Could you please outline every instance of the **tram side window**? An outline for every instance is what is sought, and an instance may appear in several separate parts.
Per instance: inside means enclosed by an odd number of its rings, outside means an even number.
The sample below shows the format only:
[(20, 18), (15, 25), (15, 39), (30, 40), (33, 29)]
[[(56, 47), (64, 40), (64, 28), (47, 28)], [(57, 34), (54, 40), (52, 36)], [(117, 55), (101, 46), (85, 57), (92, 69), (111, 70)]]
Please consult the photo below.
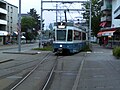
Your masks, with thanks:
[(68, 30), (68, 36), (67, 40), (70, 41), (72, 41), (72, 30)]
[(74, 40), (81, 40), (81, 33), (77, 31), (75, 31), (74, 34)]
[(82, 40), (86, 40), (86, 35), (87, 34), (83, 33), (82, 38)]

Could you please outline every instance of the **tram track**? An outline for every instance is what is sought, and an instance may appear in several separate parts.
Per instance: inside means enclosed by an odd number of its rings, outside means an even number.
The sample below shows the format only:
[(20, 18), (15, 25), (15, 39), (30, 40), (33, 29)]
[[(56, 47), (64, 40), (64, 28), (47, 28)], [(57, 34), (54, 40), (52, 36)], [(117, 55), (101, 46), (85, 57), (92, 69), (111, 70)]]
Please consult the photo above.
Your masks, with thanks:
[[(12, 87), (12, 88), (8, 90), (16, 90), (16, 88), (20, 86), (24, 81), (25, 83), (25, 80), (29, 78), (36, 70), (37, 72), (37, 68), (38, 70), (42, 63), (43, 64), (47, 62), (45, 61), (49, 59), (47, 58), (51, 59), (48, 57), (43, 58), (36, 66), (35, 64), (34, 68), (27, 74), (18, 82), (13, 86)], [(55, 59), (54, 59), (55, 61), (57, 60)], [(54, 64), (54, 66), (55, 66), (55, 65)], [(49, 72), (49, 71), (48, 70), (48, 72)], [(47, 76), (48, 76), (48, 75), (47, 74)]]
[[(26, 76), (27, 74), (30, 73), (31, 70), (33, 70), (34, 67), (36, 67), (37, 68), (38, 66), (36, 66), (36, 64), (41, 63), (42, 65), (43, 63), (47, 63), (49, 61), (49, 58), (52, 58), (50, 57), (51, 55), (49, 52), (47, 55), (44, 56), (44, 57), (42, 58), (42, 60), (38, 60), (39, 62), (34, 63), (34, 64), (32, 63), (31, 66), (27, 66), (26, 68), (25, 65), (27, 65), (30, 64), (30, 63), (27, 64), (27, 61), (26, 64), (24, 64), (24, 66), (22, 65), (24, 63), (16, 65), (15, 66), (9, 67), (7, 69), (1, 69), (1, 71), (8, 71), (8, 73), (5, 73), (3, 72), (4, 74), (3, 75), (1, 74), (1, 76), (0, 76), (0, 85), (2, 81), (6, 80), (5, 80), (13, 77), (13, 78), (15, 77), (18, 76), (18, 78), (16, 78), (15, 82), (13, 82), (9, 86), (5, 87), (5, 89), (4, 90), (11, 90), (7, 88), (11, 87), (11, 85), (15, 84), (17, 82), (20, 81), (20, 80), (22, 77)], [(23, 66), (24, 68), (23, 69), (19, 69), (20, 68), (19, 66), (21, 66), (22, 67)], [(19, 78), (19, 75), (22, 75), (22, 76), (20, 76), (21, 78)], [(23, 74), (20, 74), (22, 72)], [(32, 62), (34, 62), (33, 60)], [(16, 68), (18, 68), (17, 70)], [(13, 69), (13, 71), (11, 69)], [(38, 58), (39, 59), (39, 58)], [(32, 64), (33, 64), (33, 65)], [(23, 72), (24, 72), (24, 73)], [(2, 90), (3, 90), (3, 89)]]
[[(38, 63), (40, 62), (39, 58), (38, 58), (34, 59), (34, 60), (23, 63), (19, 63), (12, 66), (0, 69), (0, 72), (7, 71), (11, 71), (7, 73), (2, 75), (1, 73), (0, 78), (1, 79), (8, 77), (8, 76), (16, 74), (21, 72), (25, 70), (28, 71), (30, 70), (27, 70), (33, 67)], [(49, 56), (49, 54), (48, 56), (49, 52), (48, 54), (44, 56), (43, 59)], [(23, 67), (25, 68), (20, 68)], [(47, 60), (46, 59), (46, 61), (47, 61)], [(25, 67), (26, 66), (28, 67)]]
[(50, 81), (51, 83), (53, 79), (52, 79), (54, 76), (55, 71), (54, 73), (56, 67), (58, 63), (57, 59), (58, 59), (58, 55), (56, 59), (55, 60), (55, 61), (52, 68), (48, 74), (46, 78), (46, 80), (42, 88), (43, 89), (38, 89), (41, 90), (47, 90), (47, 89), (50, 85), (51, 84)]
[[(60, 74), (59, 73), (62, 75), (69, 75), (67, 74), (73, 75), (72, 78), (74, 78), (73, 88), (72, 90), (77, 90), (77, 86), (79, 82), (78, 78), (79, 80), (80, 78), (80, 74), (81, 74), (84, 62), (84, 56), (80, 62), (78, 64), (76, 69), (74, 67), (75, 70), (70, 71), (64, 70), (64, 63), (63, 58), (67, 56), (55, 56), (54, 58), (50, 59), (49, 55), (47, 56), (46, 56), (38, 63), (32, 67), (31, 67), (32, 69), (24, 74), (23, 74), (22, 78), (17, 79), (16, 81), (12, 83), (7, 87), (3, 90), (52, 90), (50, 89), (49, 89), (53, 83), (55, 78), (56, 74)], [(34, 82), (35, 77), (36, 78), (41, 80), (37, 81), (35, 81), (37, 86), (37, 89), (35, 88), (30, 89), (30, 86), (27, 86), (27, 82), (28, 83), (36, 84)], [(60, 64), (58, 65), (59, 61), (60, 62), (62, 61), (63, 63), (61, 63), (61, 65)], [(60, 68), (60, 67), (57, 66), (60, 66), (61, 66), (61, 71), (62, 72), (59, 72)], [(38, 72), (39, 76), (33, 76), (37, 74)], [(78, 75), (76, 71), (77, 69), (78, 73)], [(33, 80), (33, 82), (29, 82), (32, 80)], [(47, 65), (50, 65), (48, 68)], [(76, 76), (76, 80), (74, 77)], [(41, 77), (43, 79), (40, 79)], [(42, 68), (44, 69), (39, 69)], [(42, 75), (44, 76), (41, 76)], [(64, 84), (64, 81), (63, 82)]]
[[(46, 89), (38, 89), (41, 90), (58, 90), (56, 89), (61, 90), (78, 90), (78, 86), (80, 82), (81, 75), (85, 61), (85, 56), (84, 54), (82, 58), (81, 56), (81, 59), (76, 61), (75, 59), (74, 61), (74, 57), (68, 56), (63, 60), (62, 61), (60, 60), (59, 60), (58, 59), (58, 64), (62, 64), (58, 66), (57, 67), (56, 71), (54, 68), (54, 72), (53, 74), (54, 78), (50, 79), (53, 81), (48, 81), (53, 83), (50, 83), (52, 85), (47, 84), (49, 85), (46, 87), (50, 87)], [(72, 58), (70, 59), (72, 60), (66, 59), (67, 57)], [(76, 62), (77, 63), (73, 63), (75, 60)], [(68, 70), (68, 67), (72, 67), (70, 68)], [(61, 63), (59, 62), (60, 61), (63, 62)], [(77, 66), (74, 67), (74, 65), (75, 65)], [(73, 66), (71, 66), (72, 63)]]
[[(48, 70), (46, 76), (45, 74), (46, 78), (45, 76), (43, 83), (40, 85), (39, 90), (46, 90), (46, 88), (48, 88), (52, 79), (54, 75), (54, 72), (58, 62), (58, 59), (64, 58), (62, 57), (57, 58), (59, 57), (57, 55), (55, 59), (52, 59), (52, 61), (54, 61), (52, 66), (50, 70)], [(41, 65), (42, 63), (43, 65), (45, 61), (46, 63), (46, 58), (45, 58), (35, 66), (28, 74), (24, 76), (25, 77), (21, 79), (18, 83), (13, 86), (12, 87), (10, 90), (21, 90), (16, 88), (19, 88), (22, 83), (26, 83), (25, 82), (27, 79), (32, 77), (32, 73), (33, 75), (37, 70), (38, 72), (37, 68), (38, 70)], [(25, 89), (24, 88), (24, 90), (25, 90)]]

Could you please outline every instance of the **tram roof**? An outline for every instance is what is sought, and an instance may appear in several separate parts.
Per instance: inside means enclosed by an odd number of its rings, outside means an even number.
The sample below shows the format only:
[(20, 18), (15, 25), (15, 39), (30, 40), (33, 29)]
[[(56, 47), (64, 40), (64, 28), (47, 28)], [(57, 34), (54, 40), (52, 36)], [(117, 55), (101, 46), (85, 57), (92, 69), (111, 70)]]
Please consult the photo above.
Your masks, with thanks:
[[(76, 30), (80, 30), (81, 29), (83, 31), (87, 30), (83, 27), (83, 26), (75, 24), (76, 23), (71, 22), (67, 22), (66, 25), (66, 29), (70, 29), (74, 30), (72, 29)], [(54, 27), (55, 25), (57, 29), (57, 25), (59, 24), (55, 23), (54, 22)]]

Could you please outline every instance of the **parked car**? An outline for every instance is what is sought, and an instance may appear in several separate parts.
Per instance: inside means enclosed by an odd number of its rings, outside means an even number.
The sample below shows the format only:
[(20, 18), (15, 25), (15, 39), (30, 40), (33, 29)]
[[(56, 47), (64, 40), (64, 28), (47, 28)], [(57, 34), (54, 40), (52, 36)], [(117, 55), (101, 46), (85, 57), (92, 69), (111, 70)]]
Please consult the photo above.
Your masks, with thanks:
[(53, 41), (53, 40), (47, 37), (42, 37), (42, 39), (40, 39), (40, 43), (41, 45), (41, 41), (43, 46), (51, 45)]

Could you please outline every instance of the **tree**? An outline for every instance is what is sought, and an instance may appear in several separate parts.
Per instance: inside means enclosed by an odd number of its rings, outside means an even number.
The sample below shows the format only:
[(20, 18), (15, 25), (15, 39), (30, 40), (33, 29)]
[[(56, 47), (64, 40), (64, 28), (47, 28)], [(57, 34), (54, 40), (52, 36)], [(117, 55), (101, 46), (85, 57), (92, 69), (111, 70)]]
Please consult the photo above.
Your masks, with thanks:
[[(34, 18), (36, 22), (36, 23), (35, 27), (34, 27), (36, 31), (37, 31), (41, 29), (41, 23), (40, 25), (41, 22), (39, 14), (37, 14), (37, 11), (33, 8), (29, 10), (31, 11), (27, 13)], [(44, 24), (42, 25), (43, 27), (44, 29)], [(44, 21), (45, 20), (41, 21), (44, 22)]]
[(34, 40), (34, 36), (35, 37), (33, 33), (33, 29), (35, 26), (36, 22), (34, 18), (30, 16), (24, 16), (26, 17), (22, 17), (21, 22), (21, 28), (22, 32), (25, 32), (24, 36), (26, 37), (26, 44), (28, 39), (29, 40), (31, 41), (33, 38)]
[[(91, 21), (92, 34), (95, 36), (97, 36), (98, 31), (99, 33), (100, 27), (99, 27), (101, 16), (101, 9), (100, 0), (91, 0), (92, 2), (92, 11), (91, 9), (92, 13), (91, 18), (92, 23)], [(88, 24), (89, 22), (89, 11), (85, 11), (83, 14), (83, 16), (87, 21)], [(89, 9), (90, 5), (88, 2), (85, 4), (83, 4), (83, 6), (85, 9)]]
[(35, 25), (36, 22), (34, 18), (30, 16), (24, 16), (26, 17), (22, 17), (21, 22), (21, 26), (22, 32), (26, 32), (29, 28), (30, 29), (32, 30)]

